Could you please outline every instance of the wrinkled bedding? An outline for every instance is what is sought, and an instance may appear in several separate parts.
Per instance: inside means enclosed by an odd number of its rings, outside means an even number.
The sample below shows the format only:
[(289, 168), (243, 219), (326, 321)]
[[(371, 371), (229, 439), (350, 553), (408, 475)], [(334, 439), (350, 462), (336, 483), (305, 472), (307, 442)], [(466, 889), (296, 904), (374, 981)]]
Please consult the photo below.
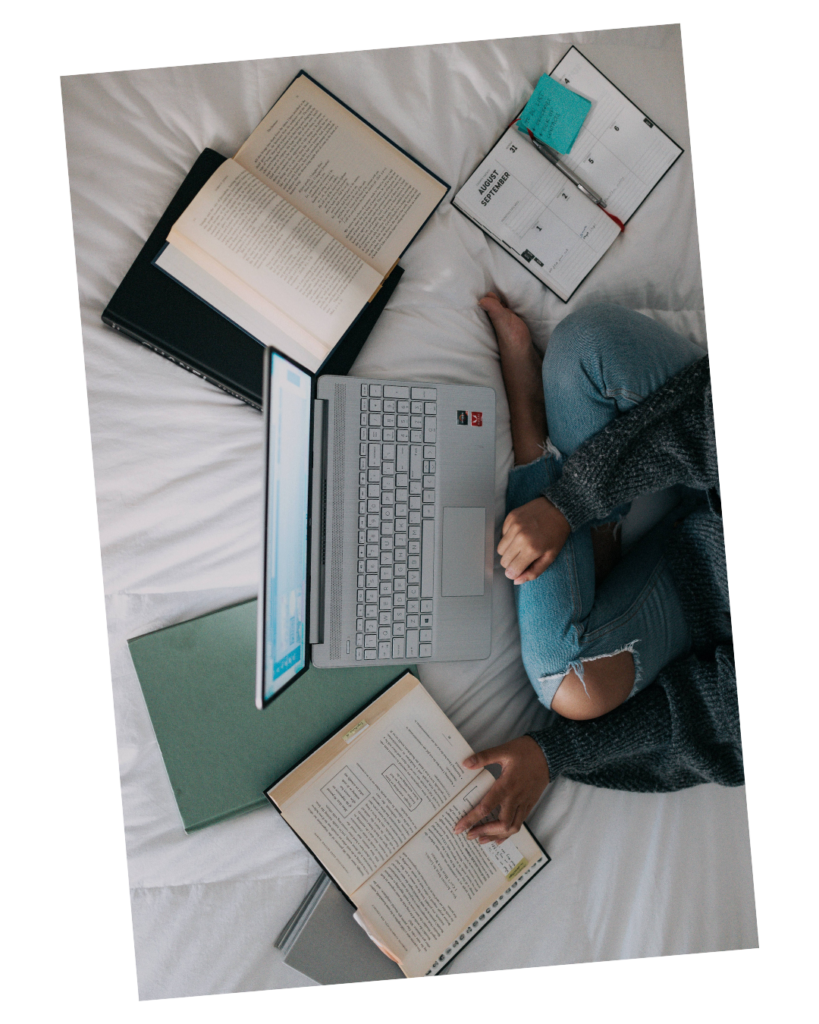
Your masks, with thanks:
[[(301, 67), (457, 189), (524, 102), (539, 77), (574, 43), (687, 151), (629, 223), (627, 230), (567, 305), (559, 300), (445, 201), (402, 259), (405, 274), (353, 370), (372, 376), (493, 386), (498, 396), (496, 522), (499, 531), (513, 450), (495, 338), (476, 301), (488, 288), (499, 290), (530, 324), (537, 346), (545, 348), (554, 325), (573, 308), (605, 298), (644, 312), (706, 346), (680, 37), (675, 26), (88, 75), (63, 79), (64, 106), (139, 987), (142, 999), (314, 984), (284, 964), (272, 943), (318, 874), (318, 867), (271, 808), (186, 836), (126, 646), (126, 639), (254, 595), (258, 573), (262, 422), (258, 412), (102, 325), (99, 316), (196, 156), (206, 145), (232, 155)], [(516, 901), (452, 963), (452, 973), (752, 947), (757, 941), (744, 790), (704, 786), (673, 795), (633, 794), (593, 789), (558, 778), (530, 817), (530, 825), (554, 860)], [(487, 661), (421, 667), (421, 679), (475, 748), (486, 747), (520, 734), (544, 717), (522, 668), (511, 584), (496, 565), (492, 656)], [(638, 530), (643, 507), (639, 502), (628, 530)]]

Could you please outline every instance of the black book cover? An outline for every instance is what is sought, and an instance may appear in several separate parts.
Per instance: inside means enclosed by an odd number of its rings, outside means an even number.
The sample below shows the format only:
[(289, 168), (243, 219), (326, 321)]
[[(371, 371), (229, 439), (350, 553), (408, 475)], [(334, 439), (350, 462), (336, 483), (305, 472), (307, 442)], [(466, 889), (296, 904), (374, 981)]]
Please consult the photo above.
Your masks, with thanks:
[[(153, 261), (164, 246), (171, 227), (226, 157), (206, 148), (196, 161), (103, 313), (103, 322), (219, 387), (257, 409), (261, 409), (262, 397), (264, 346), (154, 265)], [(403, 269), (396, 265), (372, 300), (329, 354), (317, 373), (347, 374), (401, 277)]]

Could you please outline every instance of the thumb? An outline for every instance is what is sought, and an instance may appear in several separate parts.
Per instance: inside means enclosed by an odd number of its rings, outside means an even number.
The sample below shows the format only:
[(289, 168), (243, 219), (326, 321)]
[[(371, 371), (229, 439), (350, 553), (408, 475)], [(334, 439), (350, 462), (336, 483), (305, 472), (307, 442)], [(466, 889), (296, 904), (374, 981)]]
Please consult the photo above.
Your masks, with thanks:
[(556, 558), (550, 551), (542, 555), (531, 564), (514, 582), (517, 585), (534, 580), (540, 576), (552, 563)]
[(491, 764), (503, 764), (505, 760), (505, 752), (503, 747), (494, 747), (483, 751), (477, 752), (464, 760), (461, 764), (465, 767), (473, 770)]

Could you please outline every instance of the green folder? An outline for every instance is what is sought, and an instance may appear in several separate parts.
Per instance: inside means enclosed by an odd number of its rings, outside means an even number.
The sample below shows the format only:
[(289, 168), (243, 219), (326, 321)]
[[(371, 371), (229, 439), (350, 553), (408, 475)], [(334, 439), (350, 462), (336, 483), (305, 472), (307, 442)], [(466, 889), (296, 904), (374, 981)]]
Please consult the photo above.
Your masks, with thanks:
[(129, 647), (186, 833), (269, 804), (264, 791), (412, 666), (393, 666), (341, 669), (309, 669), (278, 696), (263, 712), (255, 708), (256, 624), (256, 600), (252, 600), (128, 640)]

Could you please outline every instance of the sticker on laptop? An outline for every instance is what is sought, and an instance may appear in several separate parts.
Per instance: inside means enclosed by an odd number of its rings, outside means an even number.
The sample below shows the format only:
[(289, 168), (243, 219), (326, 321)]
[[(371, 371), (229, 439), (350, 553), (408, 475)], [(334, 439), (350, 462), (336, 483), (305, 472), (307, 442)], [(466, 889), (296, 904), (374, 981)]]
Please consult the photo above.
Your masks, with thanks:
[(460, 425), (469, 425), (481, 427), (482, 425), (482, 411), (477, 411), (459, 410), (457, 412), (457, 423)]

